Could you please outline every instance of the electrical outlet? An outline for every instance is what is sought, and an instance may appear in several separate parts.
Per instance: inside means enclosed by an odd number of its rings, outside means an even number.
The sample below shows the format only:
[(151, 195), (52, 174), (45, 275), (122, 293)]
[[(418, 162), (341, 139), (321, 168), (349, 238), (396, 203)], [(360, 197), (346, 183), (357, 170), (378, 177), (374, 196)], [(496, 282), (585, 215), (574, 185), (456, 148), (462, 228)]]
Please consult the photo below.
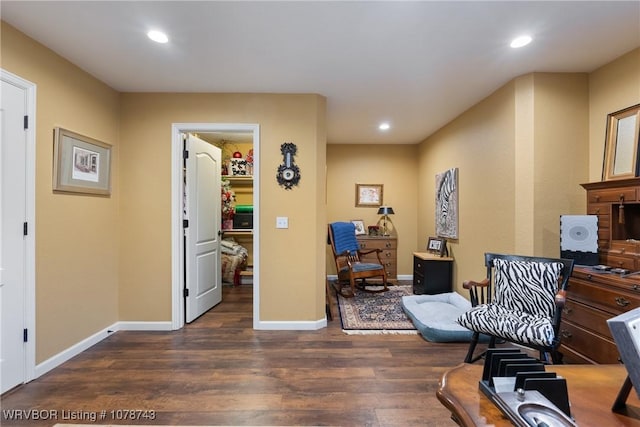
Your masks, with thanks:
[(287, 229), (288, 227), (288, 217), (277, 217), (276, 220), (276, 228), (281, 229)]

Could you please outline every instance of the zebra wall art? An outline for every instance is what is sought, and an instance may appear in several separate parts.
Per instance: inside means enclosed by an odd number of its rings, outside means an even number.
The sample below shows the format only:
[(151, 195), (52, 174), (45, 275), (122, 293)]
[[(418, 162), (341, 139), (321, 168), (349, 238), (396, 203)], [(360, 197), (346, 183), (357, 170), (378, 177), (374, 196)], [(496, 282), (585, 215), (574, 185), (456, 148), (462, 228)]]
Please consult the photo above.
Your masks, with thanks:
[(458, 168), (452, 168), (444, 172), (436, 175), (435, 199), (436, 205), (435, 219), (436, 225), (436, 235), (440, 237), (445, 237), (453, 239), (458, 239)]

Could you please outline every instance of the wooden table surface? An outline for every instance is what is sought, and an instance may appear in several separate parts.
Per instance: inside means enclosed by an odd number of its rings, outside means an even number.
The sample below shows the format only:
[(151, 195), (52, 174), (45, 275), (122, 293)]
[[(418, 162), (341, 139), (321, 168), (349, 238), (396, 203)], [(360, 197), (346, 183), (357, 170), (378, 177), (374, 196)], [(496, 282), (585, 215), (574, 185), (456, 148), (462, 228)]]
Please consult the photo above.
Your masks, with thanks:
[[(640, 426), (640, 401), (633, 388), (627, 400), (627, 415), (622, 415), (611, 411), (611, 407), (628, 374), (623, 365), (553, 365), (547, 367), (546, 371), (553, 372), (567, 379), (567, 384), (572, 415), (580, 427), (596, 426), (600, 427), (629, 426)], [(512, 426), (512, 424), (492, 402), (480, 391), (478, 386), (482, 373), (483, 365), (462, 364), (444, 373), (440, 381), (437, 396), (441, 403), (450, 410), (461, 426)]]

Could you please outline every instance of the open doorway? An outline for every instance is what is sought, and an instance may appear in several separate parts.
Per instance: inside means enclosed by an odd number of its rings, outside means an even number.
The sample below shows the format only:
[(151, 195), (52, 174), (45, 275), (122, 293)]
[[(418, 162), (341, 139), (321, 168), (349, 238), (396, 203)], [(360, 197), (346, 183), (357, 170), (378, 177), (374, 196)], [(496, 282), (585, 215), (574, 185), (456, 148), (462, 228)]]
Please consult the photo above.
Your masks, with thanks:
[(183, 283), (185, 268), (184, 262), (183, 223), (184, 218), (183, 205), (184, 192), (183, 187), (183, 134), (195, 133), (205, 140), (223, 135), (242, 134), (247, 135), (252, 139), (253, 147), (253, 218), (254, 216), (252, 237), (253, 245), (252, 251), (253, 301), (253, 324), (255, 329), (260, 323), (259, 310), (260, 257), (259, 252), (259, 162), (260, 154), (259, 125), (255, 124), (185, 123), (177, 123), (172, 125), (172, 265), (172, 329), (181, 329), (184, 325)]

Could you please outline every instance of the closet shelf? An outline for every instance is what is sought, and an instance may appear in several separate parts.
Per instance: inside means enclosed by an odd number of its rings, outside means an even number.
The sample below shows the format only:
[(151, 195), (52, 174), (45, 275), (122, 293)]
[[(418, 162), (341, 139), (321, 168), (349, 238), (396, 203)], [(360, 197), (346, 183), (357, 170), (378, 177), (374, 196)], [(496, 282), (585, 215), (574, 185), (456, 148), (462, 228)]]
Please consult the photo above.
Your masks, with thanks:
[(233, 185), (252, 185), (253, 181), (253, 176), (246, 176), (238, 175), (240, 176), (228, 175), (222, 175), (222, 178), (227, 180)]

